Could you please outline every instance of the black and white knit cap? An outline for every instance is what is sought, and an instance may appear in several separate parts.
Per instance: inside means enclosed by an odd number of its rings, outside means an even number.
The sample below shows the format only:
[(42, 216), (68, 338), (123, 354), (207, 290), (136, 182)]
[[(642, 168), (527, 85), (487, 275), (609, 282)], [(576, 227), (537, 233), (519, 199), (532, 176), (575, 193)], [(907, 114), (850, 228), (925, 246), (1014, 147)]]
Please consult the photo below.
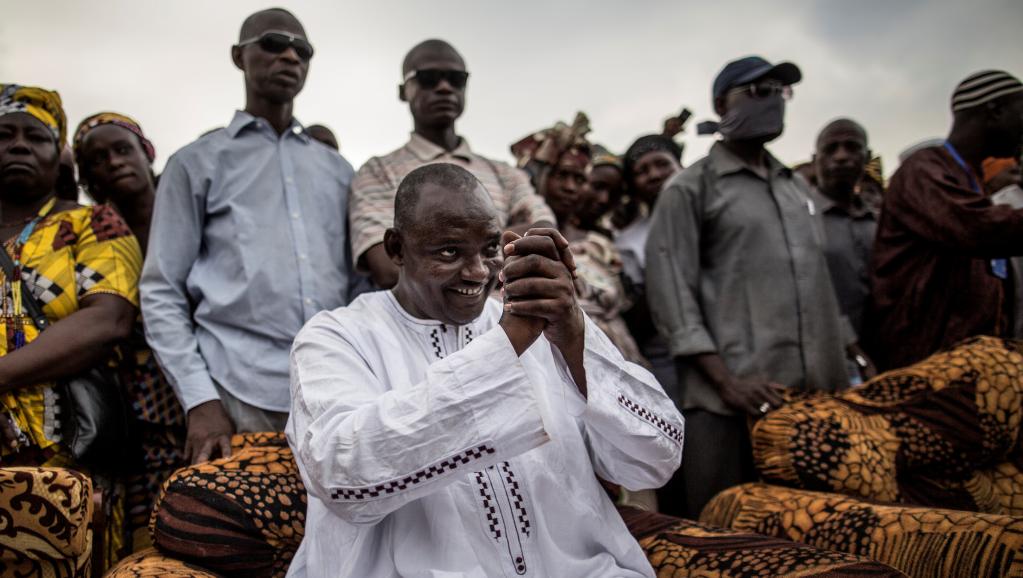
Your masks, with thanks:
[(974, 73), (959, 83), (952, 96), (952, 111), (955, 112), (975, 107), (1007, 95), (1023, 91), (1023, 84), (1020, 80), (1006, 72), (995, 70), (990, 70)]

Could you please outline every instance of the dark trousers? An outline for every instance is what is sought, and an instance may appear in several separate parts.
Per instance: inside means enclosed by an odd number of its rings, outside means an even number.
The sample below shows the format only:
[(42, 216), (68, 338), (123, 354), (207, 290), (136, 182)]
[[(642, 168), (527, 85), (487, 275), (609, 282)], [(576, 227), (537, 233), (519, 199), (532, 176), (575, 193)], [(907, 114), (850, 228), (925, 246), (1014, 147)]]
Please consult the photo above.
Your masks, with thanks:
[(745, 416), (724, 416), (696, 409), (682, 411), (685, 419), (685, 435), (682, 464), (671, 480), (657, 492), (660, 512), (697, 521), (704, 506), (719, 492), (732, 486), (755, 480), (756, 476), (753, 464), (750, 439)]

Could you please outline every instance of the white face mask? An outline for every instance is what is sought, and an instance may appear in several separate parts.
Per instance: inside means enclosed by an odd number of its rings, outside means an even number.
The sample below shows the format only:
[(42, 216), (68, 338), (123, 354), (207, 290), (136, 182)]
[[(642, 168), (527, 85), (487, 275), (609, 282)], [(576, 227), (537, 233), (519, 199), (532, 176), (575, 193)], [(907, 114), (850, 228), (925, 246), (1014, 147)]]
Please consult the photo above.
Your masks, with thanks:
[(758, 98), (748, 96), (737, 101), (726, 112), (718, 126), (718, 132), (728, 140), (746, 140), (767, 138), (767, 142), (773, 140), (782, 134), (784, 127), (785, 100), (781, 93)]

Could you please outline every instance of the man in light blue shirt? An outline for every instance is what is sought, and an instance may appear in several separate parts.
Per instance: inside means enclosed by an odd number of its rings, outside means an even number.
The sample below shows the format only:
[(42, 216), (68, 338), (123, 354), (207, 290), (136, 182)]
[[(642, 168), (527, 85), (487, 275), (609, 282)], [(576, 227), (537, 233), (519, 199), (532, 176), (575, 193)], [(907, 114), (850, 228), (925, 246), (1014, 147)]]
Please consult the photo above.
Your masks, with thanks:
[(158, 188), (147, 259), (141, 281), (142, 307), (147, 339), (189, 416), (186, 454), (194, 464), (229, 452), (229, 436), (236, 431), (284, 430), (290, 403), (288, 358), (292, 340), (304, 323), (319, 311), (347, 304), (350, 272), (346, 211), (353, 168), (336, 152), (312, 140), (292, 115), (294, 98), (302, 89), (313, 52), (301, 23), (286, 10), (272, 9), (255, 13), (243, 22), (239, 43), (232, 48), (233, 63), (245, 74), (246, 110), (236, 112), (228, 127), (207, 134), (178, 151), (168, 162)]

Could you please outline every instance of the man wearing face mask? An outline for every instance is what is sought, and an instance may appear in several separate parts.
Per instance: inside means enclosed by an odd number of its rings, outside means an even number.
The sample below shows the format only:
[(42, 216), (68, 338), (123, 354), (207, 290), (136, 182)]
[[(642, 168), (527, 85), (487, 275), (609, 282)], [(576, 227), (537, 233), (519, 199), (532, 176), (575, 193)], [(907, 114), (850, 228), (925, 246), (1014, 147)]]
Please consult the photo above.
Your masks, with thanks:
[(695, 519), (709, 499), (725, 488), (754, 478), (746, 415), (762, 415), (781, 404), (782, 389), (834, 390), (848, 383), (843, 346), (853, 340), (844, 329), (822, 248), (822, 237), (806, 183), (776, 159), (763, 146), (783, 134), (785, 103), (791, 95), (791, 85), (801, 80), (801, 71), (792, 63), (773, 64), (752, 55), (727, 64), (714, 81), (713, 102), (721, 121), (717, 128), (722, 137), (703, 158), (678, 174), (660, 195), (646, 248), (648, 301), (658, 330), (665, 336), (677, 365), (680, 408), (687, 419), (688, 444), (680, 471), (658, 496), (663, 510)]

